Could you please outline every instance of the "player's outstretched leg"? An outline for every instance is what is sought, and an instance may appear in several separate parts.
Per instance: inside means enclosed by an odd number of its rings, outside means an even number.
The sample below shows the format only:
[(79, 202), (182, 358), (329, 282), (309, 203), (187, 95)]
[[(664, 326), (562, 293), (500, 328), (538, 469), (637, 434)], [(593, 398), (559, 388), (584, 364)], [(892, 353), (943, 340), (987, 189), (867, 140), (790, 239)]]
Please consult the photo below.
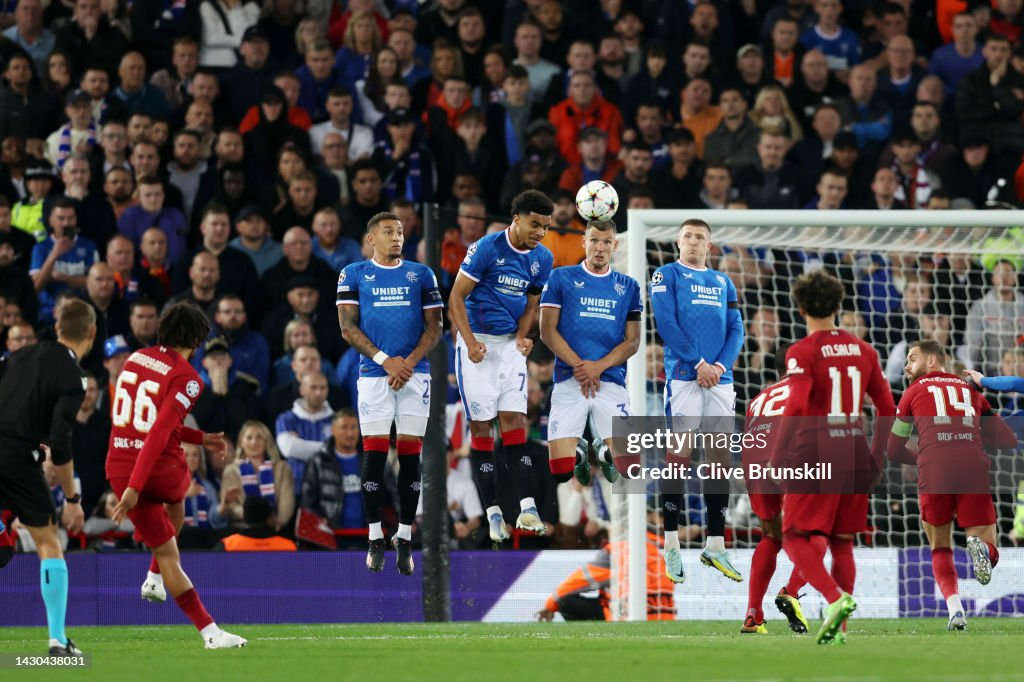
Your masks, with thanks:
[(663, 518), (666, 572), (667, 577), (676, 584), (685, 582), (686, 578), (682, 563), (678, 530), (678, 520), (683, 497), (681, 493), (662, 493)]
[(383, 569), (384, 561), (385, 542), (381, 522), (381, 510), (384, 494), (384, 485), (383, 481), (390, 441), (389, 436), (374, 435), (363, 437), (364, 456), (362, 472), (362, 491), (369, 530), (369, 544), (366, 565), (371, 572), (377, 572)]
[(830, 603), (825, 612), (825, 619), (816, 636), (816, 641), (820, 644), (832, 643), (844, 620), (856, 609), (856, 603), (850, 595), (842, 591), (834, 579), (824, 567), (823, 559), (828, 543), (826, 537), (819, 535), (810, 535), (793, 530), (784, 534), (783, 546), (790, 558), (807, 581)]
[(222, 630), (206, 610), (191, 582), (180, 565), (180, 558), (175, 537), (171, 538), (153, 550), (163, 576), (166, 588), (181, 609), (191, 621), (199, 632), (207, 649), (234, 648), (247, 646), (247, 639)]
[(13, 534), (0, 519), (0, 568), (4, 567), (10, 562), (14, 555), (15, 541)]
[(397, 446), (399, 466), (398, 483), (400, 512), (399, 527), (392, 541), (393, 546), (397, 554), (396, 567), (402, 575), (413, 575), (414, 565), (411, 548), (411, 529), (420, 497), (420, 457), (422, 445), (419, 437), (399, 435)]
[(40, 562), (40, 587), (46, 611), (49, 636), (49, 656), (81, 656), (82, 652), (65, 633), (65, 621), (68, 593), (68, 570), (63, 554), (56, 525), (50, 525), (34, 527), (26, 526), (36, 546)]

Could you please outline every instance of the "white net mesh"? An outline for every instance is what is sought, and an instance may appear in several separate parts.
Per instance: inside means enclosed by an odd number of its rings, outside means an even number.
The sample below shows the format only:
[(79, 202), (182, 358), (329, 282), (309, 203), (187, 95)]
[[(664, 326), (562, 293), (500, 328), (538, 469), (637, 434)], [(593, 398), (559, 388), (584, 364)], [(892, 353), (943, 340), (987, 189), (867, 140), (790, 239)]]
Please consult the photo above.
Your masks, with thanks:
[[(951, 351), (958, 364), (990, 374), (1011, 374), (1024, 364), (1013, 364), (1024, 336), (1024, 297), (1020, 267), (1024, 262), (1024, 229), (1014, 226), (1019, 219), (1011, 212), (901, 212), (633, 211), (629, 217), (630, 234), (622, 235), (614, 267), (638, 279), (645, 290), (653, 270), (678, 258), (675, 242), (682, 220), (698, 216), (712, 224), (714, 245), (708, 265), (726, 274), (737, 287), (747, 340), (734, 369), (738, 415), (765, 384), (775, 380), (774, 351), (782, 343), (802, 338), (806, 332), (789, 298), (790, 281), (801, 273), (824, 267), (839, 278), (848, 290), (840, 325), (875, 346), (897, 402), (904, 387), (903, 370), (907, 342), (920, 337), (936, 338)], [(917, 502), (916, 469), (890, 465), (872, 498), (867, 532), (858, 539), (858, 547), (871, 548), (871, 558), (857, 561), (880, 569), (862, 572), (857, 585), (873, 580), (894, 582), (867, 616), (927, 616), (945, 613), (933, 581)], [(696, 562), (705, 521), (700, 494), (694, 489), (680, 515), (680, 531), (688, 580), (675, 591), (678, 617), (741, 618), (746, 604), (746, 584), (735, 585)], [(634, 414), (664, 415), (662, 397), (664, 384), (662, 343), (648, 313), (644, 343), (629, 377)], [(1014, 533), (1024, 534), (1024, 522), (1013, 526), (1018, 484), (1024, 476), (1024, 465), (1014, 451), (995, 455), (992, 469), (1001, 545), (1006, 545)], [(627, 522), (627, 495), (616, 495), (612, 505), (613, 585), (613, 614), (622, 619), (629, 617), (629, 590), (624, 587), (629, 548), (643, 536)], [(726, 540), (736, 566), (746, 574), (752, 549), (761, 534), (741, 482), (733, 489), (726, 518)], [(1006, 394), (987, 396), (1004, 415), (1024, 414), (1024, 400)], [(769, 596), (785, 581), (791, 567), (782, 553)], [(976, 608), (976, 615), (1011, 609), (998, 603)], [(966, 554), (956, 553), (961, 579), (968, 575)], [(654, 509), (661, 505), (652, 493), (646, 503)], [(892, 577), (883, 576), (885, 565), (897, 567)], [(707, 614), (705, 603), (715, 604), (715, 615)], [(956, 545), (963, 548), (963, 538), (957, 533)], [(645, 258), (634, 251), (642, 243)], [(700, 595), (700, 601), (689, 602), (689, 595)], [(1005, 579), (1021, 580), (1020, 572)]]

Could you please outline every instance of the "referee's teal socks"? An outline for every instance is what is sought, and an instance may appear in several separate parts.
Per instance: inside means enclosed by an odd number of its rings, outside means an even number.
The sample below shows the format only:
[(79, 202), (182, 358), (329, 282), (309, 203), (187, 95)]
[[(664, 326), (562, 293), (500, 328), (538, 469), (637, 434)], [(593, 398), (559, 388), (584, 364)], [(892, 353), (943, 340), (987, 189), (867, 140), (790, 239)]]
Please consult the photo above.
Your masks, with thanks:
[(68, 591), (68, 573), (65, 559), (46, 559), (41, 561), (40, 568), (41, 591), (46, 609), (49, 632), (49, 639), (58, 641), (62, 644), (66, 644), (65, 625)]

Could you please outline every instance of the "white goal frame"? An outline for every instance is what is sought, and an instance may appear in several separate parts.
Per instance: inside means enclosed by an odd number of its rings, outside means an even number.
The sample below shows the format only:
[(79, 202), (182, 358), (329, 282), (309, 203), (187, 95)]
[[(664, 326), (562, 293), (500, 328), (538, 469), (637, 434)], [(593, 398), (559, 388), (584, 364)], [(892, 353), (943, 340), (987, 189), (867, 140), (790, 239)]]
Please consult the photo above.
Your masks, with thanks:
[[(647, 272), (649, 267), (646, 243), (650, 229), (680, 226), (687, 219), (702, 219), (712, 227), (712, 243), (716, 229), (726, 227), (777, 227), (782, 228), (826, 226), (826, 229), (854, 227), (873, 228), (913, 228), (928, 227), (977, 228), (1007, 227), (1024, 224), (1024, 212), (1009, 210), (936, 211), (812, 210), (760, 210), (632, 209), (627, 212), (627, 231), (618, 238), (626, 246), (625, 273), (637, 280), (643, 293), (645, 314), (650, 315)], [(646, 495), (629, 494), (627, 505), (627, 549), (628, 553), (627, 618), (632, 621), (647, 620), (646, 513)], [(640, 336), (639, 348), (627, 363), (627, 386), (633, 411), (643, 411), (646, 404), (646, 361), (647, 335), (645, 331)]]

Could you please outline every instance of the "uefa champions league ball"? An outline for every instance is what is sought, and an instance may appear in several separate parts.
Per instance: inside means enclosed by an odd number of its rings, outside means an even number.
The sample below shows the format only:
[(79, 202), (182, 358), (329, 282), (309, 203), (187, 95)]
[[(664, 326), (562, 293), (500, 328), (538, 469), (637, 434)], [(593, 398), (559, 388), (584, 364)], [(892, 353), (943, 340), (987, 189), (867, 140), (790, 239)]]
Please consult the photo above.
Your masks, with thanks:
[(619, 206), (619, 198), (613, 186), (603, 181), (593, 180), (581, 187), (576, 196), (576, 208), (581, 217), (586, 221), (599, 221), (610, 220), (615, 214)]

